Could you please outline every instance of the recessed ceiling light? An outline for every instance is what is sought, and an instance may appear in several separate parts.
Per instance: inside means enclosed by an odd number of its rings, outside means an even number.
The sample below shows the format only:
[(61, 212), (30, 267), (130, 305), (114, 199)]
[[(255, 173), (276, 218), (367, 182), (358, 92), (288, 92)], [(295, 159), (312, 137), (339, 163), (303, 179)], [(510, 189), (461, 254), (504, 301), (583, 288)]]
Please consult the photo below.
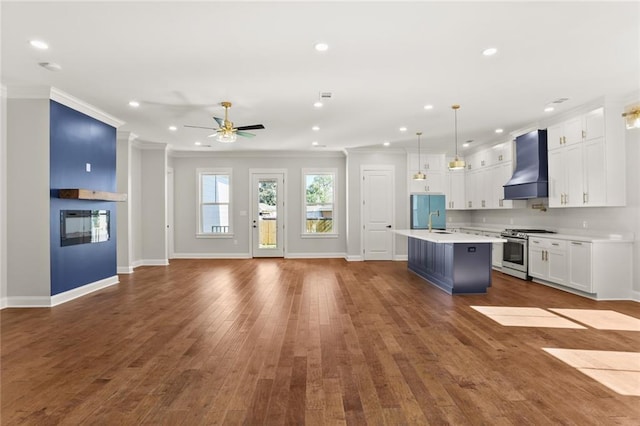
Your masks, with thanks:
[(493, 47), (489, 48), (486, 49), (481, 53), (485, 56), (492, 56), (496, 54), (497, 52), (497, 48)]
[(323, 105), (323, 103), (319, 101), (317, 101), (312, 105), (316, 108), (321, 108)]
[(500, 128), (496, 129), (495, 128), (495, 133), (501, 134), (501, 132), (502, 134), (504, 130)]
[(424, 108), (425, 110), (429, 110), (433, 109), (433, 105), (427, 104), (429, 105), (425, 105)]
[(173, 125), (171, 127), (170, 125), (168, 129), (171, 131), (177, 131), (177, 127)]
[(200, 146), (201, 144), (201, 142), (200, 141), (196, 141), (194, 144), (197, 146)]
[(320, 129), (320, 127), (318, 126), (313, 126), (312, 129), (314, 131), (319, 131)]
[(313, 146), (317, 146), (318, 144), (318, 142), (317, 141), (313, 141), (312, 144)]
[(329, 47), (328, 44), (321, 42), (319, 42), (314, 45), (315, 50), (321, 52), (327, 51)]
[(387, 141), (382, 144), (385, 146), (390, 146), (390, 142)]
[(33, 47), (41, 50), (45, 50), (49, 48), (48, 44), (46, 42), (39, 40), (30, 40), (29, 44)]
[(462, 146), (466, 148), (467, 147), (471, 144), (469, 143), (463, 143), (463, 145)]
[(407, 127), (400, 127), (399, 130), (401, 132), (405, 132), (407, 131)]
[(137, 101), (133, 100), (129, 102), (129, 106), (136, 108), (140, 106), (140, 103)]
[(544, 112), (550, 112), (554, 111), (554, 107), (550, 106), (544, 108)]

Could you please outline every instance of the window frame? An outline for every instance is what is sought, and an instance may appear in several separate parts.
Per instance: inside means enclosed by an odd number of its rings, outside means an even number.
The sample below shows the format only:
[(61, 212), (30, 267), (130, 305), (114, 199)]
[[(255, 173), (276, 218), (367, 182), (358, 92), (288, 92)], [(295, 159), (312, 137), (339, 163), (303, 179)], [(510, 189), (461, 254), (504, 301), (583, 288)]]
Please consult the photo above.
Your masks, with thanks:
[[(196, 238), (234, 238), (233, 217), (232, 211), (233, 201), (233, 174), (231, 168), (197, 168), (196, 171), (197, 190), (196, 199)], [(228, 203), (203, 203), (202, 197), (203, 183), (202, 185), (204, 175), (220, 175), (227, 176), (229, 183), (229, 198)], [(204, 232), (203, 227), (203, 220), (202, 209), (203, 205), (228, 205), (229, 219), (228, 232), (222, 233)]]
[[(302, 206), (302, 211), (301, 238), (336, 238), (339, 236), (337, 215), (338, 209), (338, 187), (337, 183), (338, 177), (338, 172), (337, 168), (303, 168), (301, 174), (302, 188), (301, 192)], [(306, 190), (306, 178), (310, 175), (332, 175), (333, 190), (332, 213), (332, 232), (324, 233), (312, 232), (308, 232), (306, 227), (307, 213)]]

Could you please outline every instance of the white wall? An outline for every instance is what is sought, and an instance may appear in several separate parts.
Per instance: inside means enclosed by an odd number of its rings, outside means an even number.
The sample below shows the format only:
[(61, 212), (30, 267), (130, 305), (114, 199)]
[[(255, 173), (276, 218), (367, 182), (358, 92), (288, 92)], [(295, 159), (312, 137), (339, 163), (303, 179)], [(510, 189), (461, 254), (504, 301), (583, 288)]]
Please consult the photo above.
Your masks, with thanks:
[(27, 100), (9, 98), (7, 104), (7, 122), (12, 124), (7, 128), (7, 158), (11, 159), (7, 164), (6, 206), (7, 210), (7, 247), (12, 247), (7, 252), (7, 294), (10, 305), (49, 304), (50, 290), (50, 213), (49, 138), (49, 99)]
[(142, 256), (142, 166), (142, 154), (141, 150), (133, 144), (131, 152), (131, 176), (130, 174), (131, 190), (128, 199), (131, 206), (131, 221), (130, 226), (131, 252), (130, 256), (132, 264), (134, 267), (142, 264), (143, 257)]
[(157, 148), (145, 147), (142, 151), (141, 165), (142, 171), (141, 193), (142, 197), (141, 201), (142, 245), (142, 260), (145, 265), (164, 265), (168, 264), (166, 241), (166, 195), (167, 149), (166, 144), (156, 144)]
[[(174, 153), (172, 160), (175, 186), (174, 203), (174, 236), (176, 257), (249, 257), (251, 252), (250, 229), (251, 199), (249, 178), (250, 169), (285, 169), (287, 172), (285, 185), (287, 196), (285, 204), (286, 231), (285, 254), (290, 257), (314, 254), (322, 256), (343, 256), (346, 250), (345, 213), (345, 159), (341, 153), (276, 153), (272, 152), (254, 153), (241, 153), (216, 153), (215, 156), (207, 153)], [(232, 192), (233, 238), (196, 238), (197, 179), (196, 172), (197, 168), (232, 168)], [(337, 168), (337, 214), (338, 238), (301, 238), (303, 220), (302, 199), (302, 177), (301, 172), (303, 168)], [(241, 216), (239, 212), (246, 212), (246, 216)]]
[(127, 201), (117, 203), (116, 207), (117, 215), (117, 267), (118, 273), (129, 273), (133, 272), (133, 255), (131, 229), (132, 212), (131, 191), (131, 176), (132, 172), (131, 168), (132, 142), (135, 137), (129, 132), (117, 132), (117, 139), (116, 166), (116, 180), (117, 192), (124, 193), (128, 195)]
[(6, 126), (7, 122), (6, 111), (7, 106), (6, 97), (6, 88), (2, 85), (0, 88), (0, 309), (7, 307), (7, 295), (6, 256), (6, 164), (6, 132)]

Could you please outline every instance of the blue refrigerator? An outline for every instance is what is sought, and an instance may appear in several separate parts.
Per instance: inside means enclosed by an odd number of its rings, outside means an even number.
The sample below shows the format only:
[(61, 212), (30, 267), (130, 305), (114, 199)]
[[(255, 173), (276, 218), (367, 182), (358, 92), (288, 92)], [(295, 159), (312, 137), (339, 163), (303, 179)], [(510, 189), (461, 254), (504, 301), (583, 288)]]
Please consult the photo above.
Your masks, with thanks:
[(445, 195), (411, 194), (410, 196), (411, 216), (410, 221), (411, 229), (428, 229), (429, 213), (432, 212), (439, 211), (439, 217), (436, 214), (432, 215), (432, 229), (446, 229), (446, 222)]

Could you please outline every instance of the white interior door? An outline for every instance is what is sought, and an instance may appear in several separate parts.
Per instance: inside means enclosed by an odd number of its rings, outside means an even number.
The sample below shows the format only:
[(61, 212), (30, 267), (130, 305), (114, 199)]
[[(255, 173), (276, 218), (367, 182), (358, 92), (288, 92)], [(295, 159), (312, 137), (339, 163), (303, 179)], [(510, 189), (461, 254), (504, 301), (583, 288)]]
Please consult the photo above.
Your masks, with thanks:
[(364, 251), (363, 256), (364, 260), (392, 260), (393, 254), (393, 238), (395, 194), (394, 189), (394, 171), (389, 169), (379, 170), (365, 170), (363, 172), (363, 189), (362, 193), (363, 213), (363, 245)]
[(252, 216), (251, 220), (252, 242), (252, 257), (284, 257), (284, 198), (285, 194), (284, 187), (284, 173), (252, 173)]

